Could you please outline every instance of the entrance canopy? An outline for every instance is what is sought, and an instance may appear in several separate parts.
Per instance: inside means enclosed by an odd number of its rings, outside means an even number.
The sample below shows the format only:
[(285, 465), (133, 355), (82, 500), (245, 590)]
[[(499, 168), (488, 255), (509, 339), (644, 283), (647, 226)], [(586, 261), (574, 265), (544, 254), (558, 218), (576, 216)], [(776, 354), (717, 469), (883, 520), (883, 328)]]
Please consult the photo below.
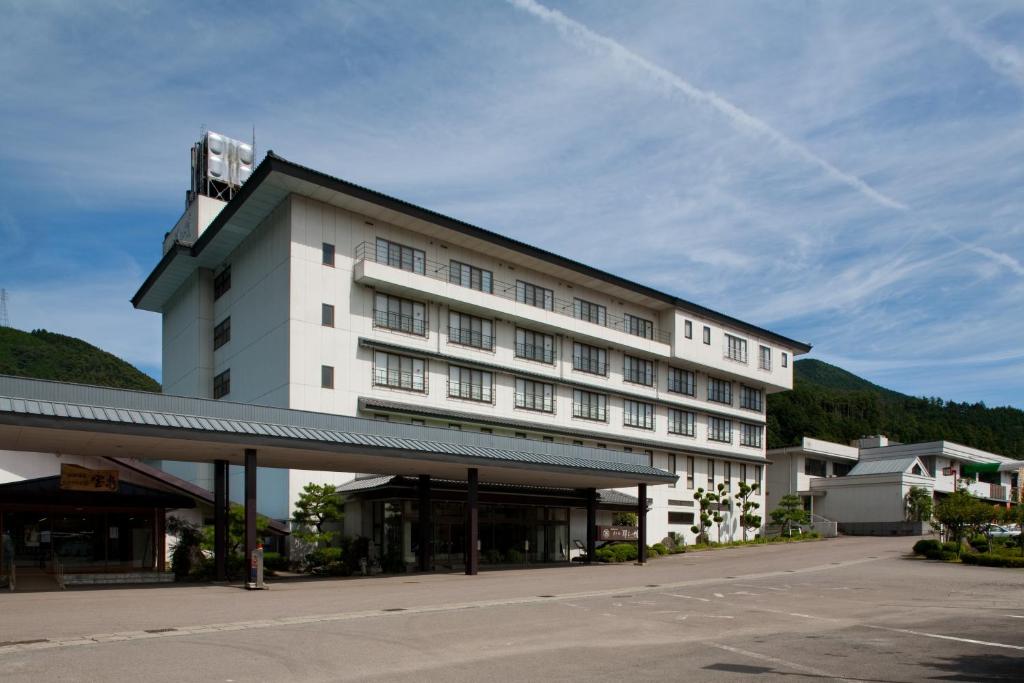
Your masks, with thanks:
[(645, 456), (618, 451), (295, 410), (4, 376), (0, 376), (0, 449), (40, 452), (206, 462), (221, 460), (242, 465), (244, 449), (259, 449), (259, 466), (266, 467), (401, 475), (425, 475), (454, 480), (464, 480), (467, 468), (478, 468), (480, 481), (508, 484), (573, 488), (609, 488), (674, 483), (678, 476), (648, 465)]

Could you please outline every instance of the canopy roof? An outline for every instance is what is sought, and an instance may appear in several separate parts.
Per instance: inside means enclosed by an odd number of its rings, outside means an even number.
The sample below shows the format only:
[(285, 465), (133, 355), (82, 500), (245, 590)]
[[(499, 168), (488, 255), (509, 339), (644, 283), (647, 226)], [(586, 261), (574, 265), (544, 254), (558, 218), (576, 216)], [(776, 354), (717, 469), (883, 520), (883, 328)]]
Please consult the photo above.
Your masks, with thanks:
[(394, 423), (362, 418), (13, 377), (0, 376), (0, 449), (56, 453), (208, 462), (219, 458), (241, 465), (245, 448), (258, 450), (258, 464), (266, 467), (408, 475), (424, 474), (457, 480), (465, 478), (466, 467), (478, 468), (481, 481), (575, 488), (606, 488), (676, 482), (678, 476), (648, 465), (642, 454)]

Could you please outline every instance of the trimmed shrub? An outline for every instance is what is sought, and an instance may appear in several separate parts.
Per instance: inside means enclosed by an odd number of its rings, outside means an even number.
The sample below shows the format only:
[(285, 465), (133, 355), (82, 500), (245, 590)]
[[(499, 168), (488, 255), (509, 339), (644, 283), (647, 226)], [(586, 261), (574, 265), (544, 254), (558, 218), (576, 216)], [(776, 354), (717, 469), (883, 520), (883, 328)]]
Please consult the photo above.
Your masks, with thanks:
[(665, 545), (661, 543), (657, 543), (652, 546), (652, 549), (657, 551), (659, 555), (667, 555), (670, 553), (669, 548)]
[(961, 555), (961, 561), (965, 564), (977, 565), (990, 567), (1013, 568), (1024, 569), (1024, 557), (1019, 557), (1000, 555), (995, 555), (987, 553), (976, 553), (966, 552)]
[(283, 557), (279, 552), (268, 551), (264, 553), (264, 566), (266, 570), (273, 571), (287, 571), (289, 567), (289, 562), (287, 558)]
[(941, 544), (938, 540), (932, 539), (922, 539), (914, 544), (913, 549), (914, 554), (919, 555), (926, 555), (930, 551), (937, 551), (941, 550)]
[(957, 553), (959, 549), (958, 543), (952, 541), (948, 541), (941, 544), (941, 548), (943, 551)]
[(648, 558), (655, 558), (659, 557), (662, 553), (658, 551), (655, 547), (651, 546), (647, 546), (647, 552), (646, 554)]

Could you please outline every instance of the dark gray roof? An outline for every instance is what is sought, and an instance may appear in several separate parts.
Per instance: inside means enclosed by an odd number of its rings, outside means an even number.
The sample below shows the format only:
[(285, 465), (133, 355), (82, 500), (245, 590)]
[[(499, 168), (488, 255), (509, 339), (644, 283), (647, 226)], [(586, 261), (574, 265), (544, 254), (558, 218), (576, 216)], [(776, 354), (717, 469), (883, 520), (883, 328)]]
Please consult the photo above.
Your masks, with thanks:
[(17, 424), (20, 418), (49, 418), (52, 422), (118, 424), (140, 428), (152, 428), (154, 432), (183, 431), (300, 442), (316, 442), (366, 450), (401, 451), (411, 454), (458, 456), (469, 461), (519, 463), (542, 469), (576, 470), (607, 474), (630, 475), (652, 483), (675, 482), (678, 476), (647, 465), (635, 454), (591, 448), (379, 421), (370, 419), (210, 400), (4, 376), (0, 376), (0, 421)]

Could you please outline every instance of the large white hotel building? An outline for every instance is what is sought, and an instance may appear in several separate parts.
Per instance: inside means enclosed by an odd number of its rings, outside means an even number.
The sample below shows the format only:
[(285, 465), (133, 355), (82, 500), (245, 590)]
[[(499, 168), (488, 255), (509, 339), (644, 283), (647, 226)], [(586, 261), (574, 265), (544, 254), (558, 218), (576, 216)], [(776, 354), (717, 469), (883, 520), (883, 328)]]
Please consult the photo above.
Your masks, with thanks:
[[(164, 256), (132, 301), (138, 308), (162, 313), (164, 393), (202, 397), (633, 452), (638, 460), (679, 475), (677, 484), (649, 487), (648, 542), (656, 542), (673, 530), (693, 539), (694, 491), (726, 483), (734, 493), (739, 481), (765, 482), (765, 395), (792, 388), (793, 356), (809, 351), (809, 345), (547, 251), (289, 162), (271, 152), (228, 202), (199, 193), (164, 242)], [(357, 474), (260, 469), (260, 510), (274, 518), (287, 519), (303, 485), (310, 481), (350, 482)], [(213, 466), (193, 463), (165, 463), (177, 474), (208, 485)], [(739, 534), (734, 511), (721, 531), (726, 538)]]

